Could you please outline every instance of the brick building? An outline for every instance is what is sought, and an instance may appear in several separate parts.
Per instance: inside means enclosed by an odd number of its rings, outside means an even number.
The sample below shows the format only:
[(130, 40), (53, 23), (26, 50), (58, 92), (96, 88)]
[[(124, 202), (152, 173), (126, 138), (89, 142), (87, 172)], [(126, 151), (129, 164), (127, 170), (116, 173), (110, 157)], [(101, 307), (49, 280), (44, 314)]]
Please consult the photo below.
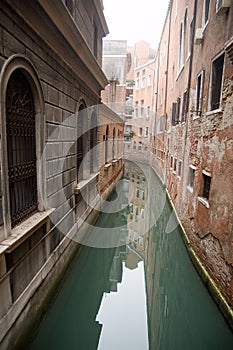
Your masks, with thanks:
[(232, 98), (233, 64), (232, 58), (233, 44), (233, 4), (226, 1), (204, 1), (200, 4), (196, 1), (175, 0), (170, 3), (159, 46), (155, 61), (155, 121), (152, 131), (152, 152), (151, 163), (166, 186), (180, 218), (187, 232), (191, 246), (209, 274), (221, 291), (229, 306), (233, 307), (233, 258), (232, 185), (233, 181), (232, 174), (232, 137), (233, 133), (232, 118)]
[[(69, 238), (75, 238), (85, 219), (91, 220), (95, 214), (92, 208), (99, 204), (95, 188), (99, 188), (102, 196), (106, 197), (123, 170), (119, 141), (123, 133), (123, 122), (113, 111), (111, 116), (99, 107), (100, 95), (108, 81), (101, 68), (102, 58), (102, 38), (108, 31), (103, 12), (102, 0), (68, 1), (0, 1), (0, 57), (1, 141), (0, 242), (0, 292), (1, 296), (0, 315), (0, 341), (4, 338), (4, 347), (14, 348), (17, 335), (27, 328), (28, 324), (58, 277), (62, 274), (67, 263), (79, 245)], [(112, 143), (112, 151), (107, 158), (108, 170), (103, 170), (105, 163), (101, 165), (101, 148), (106, 140), (106, 125), (109, 125), (109, 139)]]
[[(129, 47), (128, 50), (131, 55), (131, 62), (132, 60), (131, 68), (127, 76), (128, 86), (133, 80), (133, 94), (132, 91), (129, 105), (131, 107), (132, 113), (126, 116), (125, 137), (125, 151), (128, 158), (133, 159), (136, 155), (137, 159), (140, 153), (141, 159), (147, 160), (149, 155), (150, 137), (153, 119), (154, 93), (155, 63), (155, 51), (150, 47), (148, 43), (144, 41), (137, 42), (134, 47)], [(133, 137), (131, 138), (131, 133), (133, 133)]]

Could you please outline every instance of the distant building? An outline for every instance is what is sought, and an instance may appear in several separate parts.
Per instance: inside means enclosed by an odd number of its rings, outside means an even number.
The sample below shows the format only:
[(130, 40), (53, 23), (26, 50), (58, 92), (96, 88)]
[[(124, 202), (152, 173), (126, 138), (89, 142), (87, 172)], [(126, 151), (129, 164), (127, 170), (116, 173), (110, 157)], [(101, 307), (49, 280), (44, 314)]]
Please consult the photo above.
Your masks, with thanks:
[(134, 47), (127, 48), (131, 56), (132, 65), (127, 77), (127, 86), (132, 89), (127, 101), (131, 113), (126, 114), (125, 139), (125, 153), (129, 159), (134, 159), (148, 160), (149, 156), (150, 139), (153, 117), (154, 100), (155, 56), (155, 50), (151, 49), (148, 43), (144, 41), (139, 41)]
[(112, 109), (120, 116), (124, 119), (126, 111), (126, 78), (130, 63), (129, 58), (127, 54), (127, 40), (106, 40), (106, 38), (103, 42), (103, 62), (102, 64), (103, 70), (106, 75), (108, 79), (108, 84), (105, 89), (102, 93), (102, 102)]

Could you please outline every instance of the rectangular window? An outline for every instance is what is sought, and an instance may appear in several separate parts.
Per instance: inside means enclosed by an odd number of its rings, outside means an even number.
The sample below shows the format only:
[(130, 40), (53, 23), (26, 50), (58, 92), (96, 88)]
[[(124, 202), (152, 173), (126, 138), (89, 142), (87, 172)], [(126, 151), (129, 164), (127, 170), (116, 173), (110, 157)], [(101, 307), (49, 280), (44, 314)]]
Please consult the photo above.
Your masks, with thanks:
[(210, 2), (210, 1), (211, 0), (204, 0), (203, 7), (202, 22), (203, 29), (205, 27), (209, 19)]
[(184, 64), (184, 25), (183, 20), (180, 25), (179, 41), (178, 54), (178, 74), (182, 68)]
[(174, 172), (176, 172), (177, 168), (177, 158), (174, 158)]
[(145, 88), (146, 84), (146, 78), (144, 75), (142, 78), (141, 84), (141, 88)]
[(211, 182), (211, 176), (208, 175), (203, 173), (203, 177), (204, 183), (203, 188), (203, 192), (202, 196), (207, 199), (209, 199), (209, 195)]
[(195, 168), (192, 166), (190, 166), (189, 169), (189, 187), (193, 188), (194, 184), (194, 182)]
[(149, 128), (147, 126), (145, 129), (145, 137), (148, 137), (149, 135)]
[(187, 99), (187, 92), (186, 90), (183, 94), (182, 109), (181, 118), (181, 122), (185, 122), (186, 120), (186, 115)]
[(210, 106), (211, 110), (219, 109), (220, 105), (221, 97), (222, 86), (223, 76), (224, 58), (224, 54), (222, 54), (222, 55), (215, 59), (212, 63), (211, 92), (210, 101)]
[(183, 161), (179, 160), (178, 167), (178, 176), (180, 177), (181, 176), (182, 162)]
[(138, 118), (138, 101), (135, 101), (135, 110), (134, 114), (135, 118)]
[(178, 124), (180, 119), (179, 116), (180, 118), (180, 99), (181, 101), (180, 97), (177, 98), (176, 107), (176, 124)]
[(148, 76), (148, 80), (147, 85), (150, 86), (151, 86), (152, 75), (150, 73)]
[(180, 97), (178, 97), (176, 103), (175, 101), (172, 105), (172, 126), (174, 126), (178, 124), (180, 119), (179, 116), (180, 118), (180, 99), (181, 101)]
[(175, 126), (176, 124), (176, 102), (173, 102), (172, 105), (172, 126)]
[(144, 100), (141, 100), (141, 104), (140, 115), (141, 118), (144, 117)]
[(140, 126), (139, 131), (139, 136), (143, 136), (142, 135), (143, 130)]
[(139, 189), (136, 189), (136, 197), (139, 198)]
[(141, 211), (141, 218), (144, 219), (144, 208), (142, 208)]
[(196, 92), (196, 103), (195, 112), (196, 116), (201, 116), (202, 112), (202, 107), (203, 89), (204, 73), (203, 71), (198, 75), (197, 79)]
[(170, 163), (170, 167), (172, 170), (173, 166), (173, 156), (171, 156)]
[(149, 118), (150, 116), (150, 108), (149, 104), (146, 108), (146, 118)]

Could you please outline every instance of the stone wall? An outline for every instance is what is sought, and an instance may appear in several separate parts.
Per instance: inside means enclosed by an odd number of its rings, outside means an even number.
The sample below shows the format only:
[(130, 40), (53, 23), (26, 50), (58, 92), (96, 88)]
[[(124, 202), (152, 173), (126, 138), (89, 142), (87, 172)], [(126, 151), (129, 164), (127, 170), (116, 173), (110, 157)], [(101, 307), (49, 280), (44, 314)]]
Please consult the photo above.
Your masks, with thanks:
[[(91, 143), (90, 137), (91, 119), (93, 113), (97, 113), (101, 90), (108, 82), (96, 60), (82, 41), (82, 54), (76, 53), (72, 34), (66, 28), (74, 24), (66, 9), (60, 1), (56, 3), (57, 8), (48, 15), (38, 2), (27, 4), (27, 1), (20, 3), (2, 1), (0, 7), (0, 27), (1, 39), (0, 43), (1, 95), (1, 163), (2, 173), (1, 190), (4, 200), (1, 210), (0, 253), (0, 292), (2, 299), (0, 310), (0, 342), (21, 314), (21, 322), (31, 315), (28, 301), (36, 295), (35, 293), (54, 270), (54, 281), (59, 277), (59, 266), (64, 266), (81, 241), (74, 242), (76, 233), (81, 227), (80, 217), (83, 221), (91, 216), (99, 181), (97, 166), (91, 168), (89, 152)], [(7, 152), (5, 122), (5, 98), (8, 80), (12, 72), (16, 69), (20, 70), (28, 80), (34, 96), (36, 115), (36, 137), (38, 196), (38, 211), (15, 227), (11, 228), (7, 165)], [(78, 114), (80, 106), (86, 107), (85, 122), (87, 129), (84, 137), (86, 157), (85, 183), (78, 182), (77, 160)], [(116, 173), (110, 172), (102, 192), (105, 196), (117, 180), (123, 165), (122, 160), (118, 160)], [(56, 17), (61, 9), (68, 22), (55, 24)], [(49, 289), (44, 288), (36, 308), (42, 303)], [(102, 18), (95, 18), (101, 33), (105, 29), (101, 25)], [(20, 335), (20, 327), (16, 327), (16, 336)], [(50, 11), (50, 2), (44, 5)], [(82, 55), (89, 53), (83, 62)], [(82, 37), (76, 27), (77, 37)], [(80, 187), (83, 191), (80, 196)]]

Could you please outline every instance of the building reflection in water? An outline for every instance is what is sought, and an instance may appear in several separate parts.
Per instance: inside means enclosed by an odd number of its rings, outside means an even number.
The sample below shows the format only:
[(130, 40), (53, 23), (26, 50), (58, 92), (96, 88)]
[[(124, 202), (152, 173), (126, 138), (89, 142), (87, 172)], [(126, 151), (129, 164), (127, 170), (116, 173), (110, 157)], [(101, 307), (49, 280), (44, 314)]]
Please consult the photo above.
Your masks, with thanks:
[[(96, 223), (100, 227), (119, 227), (117, 239), (121, 241), (116, 248), (96, 248), (83, 246), (75, 258), (60, 292), (42, 324), (30, 348), (35, 349), (97, 349), (132, 349), (137, 350), (156, 349), (161, 350), (166, 349), (231, 349), (233, 337), (231, 332), (200, 279), (189, 258), (181, 237), (180, 230), (175, 221), (173, 229), (169, 224), (169, 233), (165, 233), (172, 214), (171, 206), (167, 200), (164, 188), (150, 167), (125, 161), (125, 178), (119, 193), (122, 208), (116, 213), (102, 213)], [(113, 194), (109, 203), (115, 199), (118, 194)]]

